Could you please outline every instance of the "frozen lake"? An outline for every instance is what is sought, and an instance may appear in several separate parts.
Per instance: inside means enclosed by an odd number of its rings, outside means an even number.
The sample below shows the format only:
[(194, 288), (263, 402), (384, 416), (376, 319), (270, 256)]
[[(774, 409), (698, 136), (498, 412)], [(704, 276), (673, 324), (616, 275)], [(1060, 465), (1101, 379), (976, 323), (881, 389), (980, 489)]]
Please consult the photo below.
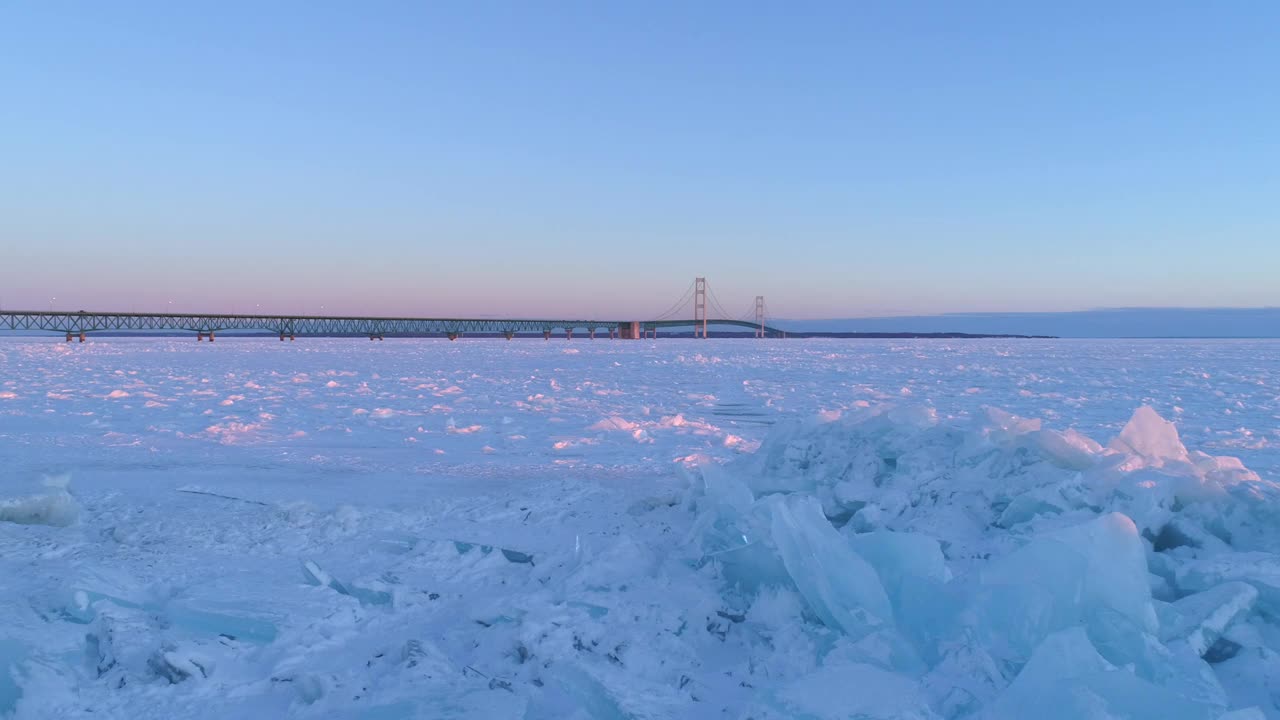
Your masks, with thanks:
[[(1280, 461), (1280, 341), (1038, 341), (691, 341), (567, 341), (305, 340), (293, 343), (225, 338), (212, 345), (173, 340), (101, 340), (82, 346), (49, 340), (0, 340), (0, 432), (6, 440), (4, 460), (13, 473), (73, 469), (80, 478), (99, 472), (240, 467), (238, 474), (292, 470), (323, 473), (432, 472), (455, 467), (482, 474), (509, 465), (549, 467), (597, 465), (661, 472), (676, 458), (698, 452), (723, 457), (756, 443), (773, 420), (887, 402), (931, 404), (943, 416), (964, 415), (987, 404), (1103, 439), (1117, 433), (1135, 407), (1146, 403), (1176, 422), (1186, 443), (1209, 452), (1231, 452), (1259, 471), (1274, 471)], [(619, 419), (627, 430), (601, 428)]]
[[(22, 717), (573, 717), (781, 717), (793, 712), (826, 719), (829, 708), (794, 705), (806, 682), (900, 686), (921, 703), (863, 707), (866, 718), (967, 717), (1010, 691), (1026, 654), (992, 659), (997, 678), (962, 702), (947, 688), (979, 670), (934, 656), (906, 629), (913, 661), (864, 662), (865, 645), (835, 639), (862, 635), (820, 606), (794, 577), (775, 590), (723, 589), (728, 577), (705, 540), (708, 488), (689, 494), (706, 467), (768, 474), (782, 463), (800, 476), (812, 463), (780, 450), (771, 466), (760, 449), (770, 432), (799, 420), (848, 421), (887, 407), (950, 428), (984, 428), (949, 445), (929, 435), (931, 465), (916, 476), (933, 483), (941, 468), (964, 467), (976, 440), (1008, 453), (1014, 470), (982, 469), (996, 482), (1066, 482), (1089, 473), (1184, 472), (1163, 454), (1125, 465), (1087, 444), (1079, 461), (1019, 438), (1040, 431), (1012, 424), (994, 435), (987, 407), (1042, 421), (1044, 430), (1075, 431), (1107, 446), (1142, 405), (1173, 422), (1187, 450), (1238, 458), (1265, 481), (1280, 479), (1280, 341), (746, 340), (573, 341), (260, 339), (105, 339), (67, 344), (52, 338), (0, 338), (0, 512), (32, 523), (0, 522), (0, 712)], [(1145, 514), (1112, 499), (1029, 513), (1021, 525), (989, 534), (1014, 495), (991, 499), (991, 518), (913, 515), (887, 498), (851, 500), (819, 486), (811, 491), (843, 534), (872, 529), (916, 530), (942, 542), (948, 583), (1035, 537), (1117, 509), (1157, 535), (1186, 504), (1186, 494)], [(1280, 717), (1262, 686), (1278, 662), (1216, 672), (1221, 682), (1198, 696), (1209, 719), (1229, 707), (1258, 706), (1265, 717)], [(1233, 551), (1273, 552), (1257, 523), (1247, 524), (1250, 541), (1227, 537)], [(1155, 582), (1145, 602), (1170, 605), (1191, 590)], [(1177, 462), (1201, 482), (1228, 483), (1184, 451)], [(898, 523), (853, 514), (870, 505), (912, 520)], [(772, 542), (788, 560), (777, 518), (793, 517), (775, 507)], [(1280, 629), (1257, 620), (1260, 652)], [(894, 437), (908, 437), (917, 420), (894, 419)], [(882, 575), (896, 617), (905, 612)], [(752, 480), (755, 503), (770, 492)]]

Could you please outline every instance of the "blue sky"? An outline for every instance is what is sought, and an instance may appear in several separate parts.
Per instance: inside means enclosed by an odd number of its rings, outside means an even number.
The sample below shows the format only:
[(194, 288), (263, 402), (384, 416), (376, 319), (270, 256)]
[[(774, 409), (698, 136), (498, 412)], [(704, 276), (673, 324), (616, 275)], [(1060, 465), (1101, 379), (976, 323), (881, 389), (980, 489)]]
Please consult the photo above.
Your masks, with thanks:
[(317, 311), (431, 314), (644, 316), (665, 310), (697, 275), (707, 275), (725, 305), (747, 309), (757, 293), (782, 317), (837, 317), (954, 312), (1058, 311), (1102, 306), (1280, 306), (1280, 3), (886, 3), (54, 2), (0, 4), (0, 301), (5, 307), (138, 309)]

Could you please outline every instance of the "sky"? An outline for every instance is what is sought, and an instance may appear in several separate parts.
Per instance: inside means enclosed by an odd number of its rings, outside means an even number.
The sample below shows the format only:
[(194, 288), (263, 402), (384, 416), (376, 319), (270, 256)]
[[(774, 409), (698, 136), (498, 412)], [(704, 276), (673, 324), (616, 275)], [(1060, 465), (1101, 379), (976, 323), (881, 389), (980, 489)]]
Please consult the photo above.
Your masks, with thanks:
[(2, 308), (629, 318), (661, 314), (700, 274), (733, 315), (763, 294), (774, 317), (809, 318), (1060, 311), (1118, 307), (1254, 307), (1280, 305), (1280, 3), (678, 2), (78, 2), (0, 2), (0, 304)]

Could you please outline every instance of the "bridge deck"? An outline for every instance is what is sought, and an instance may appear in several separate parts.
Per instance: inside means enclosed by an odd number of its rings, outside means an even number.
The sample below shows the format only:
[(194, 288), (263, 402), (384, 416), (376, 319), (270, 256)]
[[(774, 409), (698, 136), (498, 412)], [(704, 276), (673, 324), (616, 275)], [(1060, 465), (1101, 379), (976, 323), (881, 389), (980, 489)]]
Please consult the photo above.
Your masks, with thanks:
[[(397, 335), (445, 335), (454, 337), (467, 333), (498, 334), (543, 333), (574, 330), (617, 332), (632, 326), (634, 321), (553, 319), (436, 318), (238, 314), (27, 311), (0, 310), (0, 327), (12, 330), (38, 330), (79, 335), (83, 333), (106, 331), (187, 331), (206, 334), (230, 330), (266, 332), (283, 336), (306, 335), (392, 336)], [(693, 319), (679, 320), (640, 321), (639, 326), (645, 330), (694, 326)], [(744, 320), (707, 319), (708, 325), (758, 330), (760, 326)], [(765, 325), (766, 336), (783, 336), (782, 331)]]

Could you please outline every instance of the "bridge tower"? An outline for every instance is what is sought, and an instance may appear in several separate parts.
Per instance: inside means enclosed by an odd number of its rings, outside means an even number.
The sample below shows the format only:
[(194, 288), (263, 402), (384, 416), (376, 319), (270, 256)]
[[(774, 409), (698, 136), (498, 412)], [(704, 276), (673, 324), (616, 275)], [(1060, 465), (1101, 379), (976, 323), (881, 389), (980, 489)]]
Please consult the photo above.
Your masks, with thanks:
[(755, 301), (755, 321), (758, 328), (756, 332), (756, 338), (765, 338), (765, 308), (763, 296), (756, 296)]
[(705, 277), (697, 277), (695, 281), (694, 314), (694, 338), (699, 337), (699, 330), (703, 339), (707, 339), (707, 296), (706, 281)]

